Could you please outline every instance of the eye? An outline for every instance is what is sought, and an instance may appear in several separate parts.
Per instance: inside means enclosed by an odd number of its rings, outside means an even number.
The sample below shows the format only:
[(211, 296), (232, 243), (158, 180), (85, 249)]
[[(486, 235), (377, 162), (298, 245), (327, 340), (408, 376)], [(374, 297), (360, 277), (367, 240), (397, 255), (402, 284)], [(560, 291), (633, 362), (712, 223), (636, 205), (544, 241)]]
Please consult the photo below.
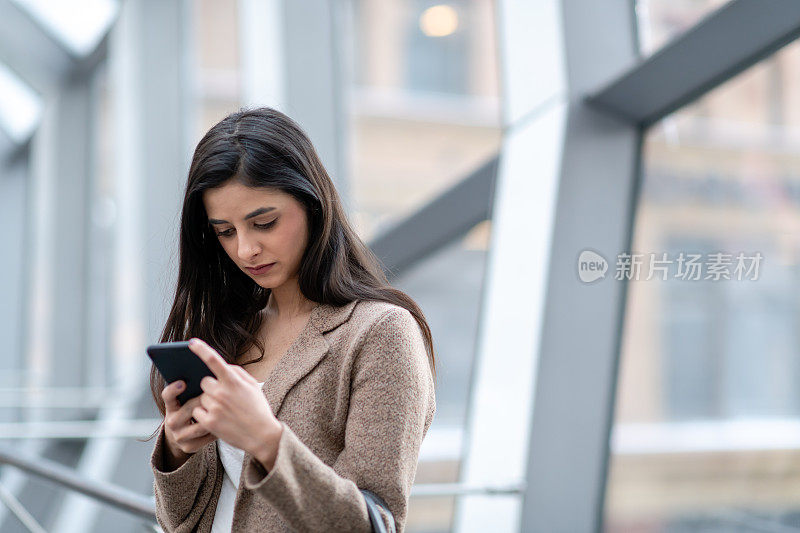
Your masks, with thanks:
[(257, 227), (263, 229), (267, 229), (273, 226), (277, 221), (277, 219), (265, 224), (253, 224)]
[[(275, 225), (277, 219), (265, 224), (254, 224), (257, 228), (262, 229), (268, 229)], [(233, 231), (232, 228), (224, 231), (215, 233), (216, 235), (222, 237), (226, 237), (231, 236)]]

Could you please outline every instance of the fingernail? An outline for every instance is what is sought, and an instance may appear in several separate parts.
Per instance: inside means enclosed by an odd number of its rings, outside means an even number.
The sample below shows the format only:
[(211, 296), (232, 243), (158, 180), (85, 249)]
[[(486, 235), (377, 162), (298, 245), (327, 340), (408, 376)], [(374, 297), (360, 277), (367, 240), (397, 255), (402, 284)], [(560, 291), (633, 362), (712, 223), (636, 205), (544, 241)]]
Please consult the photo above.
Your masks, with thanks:
[(198, 341), (194, 338), (193, 338), (189, 340), (189, 346), (194, 346), (198, 344)]
[(178, 390), (182, 390), (184, 387), (184, 383), (182, 382), (180, 382), (176, 384), (176, 389)]

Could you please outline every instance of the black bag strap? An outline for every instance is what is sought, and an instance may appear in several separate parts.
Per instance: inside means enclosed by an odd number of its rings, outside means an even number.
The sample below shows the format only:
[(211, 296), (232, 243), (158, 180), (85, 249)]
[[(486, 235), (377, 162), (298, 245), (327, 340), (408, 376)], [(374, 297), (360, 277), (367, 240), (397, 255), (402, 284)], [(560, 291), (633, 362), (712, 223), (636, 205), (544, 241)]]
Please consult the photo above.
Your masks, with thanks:
[[(385, 501), (376, 494), (366, 489), (360, 489), (366, 501), (368, 514), (371, 522), (373, 533), (395, 533), (395, 529), (394, 518)], [(388, 531), (381, 516), (379, 508), (383, 509), (390, 519), (390, 525)]]

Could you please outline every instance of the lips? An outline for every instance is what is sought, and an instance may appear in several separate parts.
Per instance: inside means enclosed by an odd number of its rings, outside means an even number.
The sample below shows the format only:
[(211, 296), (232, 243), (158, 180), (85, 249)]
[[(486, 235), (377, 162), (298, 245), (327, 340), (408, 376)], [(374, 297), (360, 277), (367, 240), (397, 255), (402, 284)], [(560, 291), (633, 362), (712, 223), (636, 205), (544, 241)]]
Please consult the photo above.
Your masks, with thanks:
[(245, 267), (248, 272), (255, 275), (262, 274), (268, 271), (275, 263), (274, 262), (267, 264), (261, 265), (257, 267)]

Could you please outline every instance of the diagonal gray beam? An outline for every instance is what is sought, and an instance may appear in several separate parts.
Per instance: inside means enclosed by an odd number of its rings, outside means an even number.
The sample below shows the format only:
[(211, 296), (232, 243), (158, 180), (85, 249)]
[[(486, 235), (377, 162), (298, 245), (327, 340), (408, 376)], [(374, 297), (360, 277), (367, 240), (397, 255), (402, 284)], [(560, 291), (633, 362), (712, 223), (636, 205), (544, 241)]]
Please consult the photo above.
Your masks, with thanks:
[(461, 181), (387, 231), (370, 242), (370, 247), (382, 262), (387, 275), (393, 277), (463, 234), (476, 224), (490, 217), (495, 178), (497, 171), (498, 157), (494, 156)]
[(8, 490), (5, 486), (0, 485), (0, 500), (12, 513), (17, 519), (29, 532), (36, 533), (46, 533), (46, 531), (14, 495), (12, 491)]
[(65, 48), (46, 32), (21, 8), (9, 0), (0, 0), (0, 61), (6, 64), (39, 92), (48, 92), (58, 87), (62, 79), (72, 68), (74, 61)]
[(796, 0), (733, 0), (699, 23), (693, 28), (651, 56), (587, 97), (589, 105), (611, 113), (631, 123), (646, 126), (688, 103), (800, 36), (800, 3)]
[(89, 75), (97, 65), (105, 59), (107, 51), (107, 37), (102, 38), (96, 48), (85, 57), (78, 58), (72, 55), (59, 40), (46, 30), (27, 12), (17, 4), (9, 0), (0, 0), (0, 62), (4, 63), (39, 93), (46, 94), (58, 91), (61, 85), (71, 77)]

